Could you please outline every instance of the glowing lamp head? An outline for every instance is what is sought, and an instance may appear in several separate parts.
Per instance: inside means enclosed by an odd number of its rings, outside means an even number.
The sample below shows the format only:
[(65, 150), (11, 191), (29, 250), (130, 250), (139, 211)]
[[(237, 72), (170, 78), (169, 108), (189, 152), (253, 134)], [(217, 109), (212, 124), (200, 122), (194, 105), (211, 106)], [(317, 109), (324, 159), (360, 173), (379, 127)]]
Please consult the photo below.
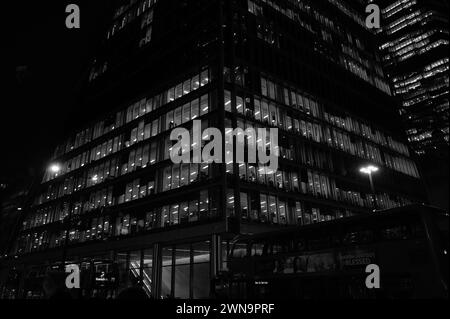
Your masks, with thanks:
[(379, 168), (375, 166), (371, 165), (369, 165), (369, 166), (361, 168), (360, 171), (361, 173), (369, 175), (377, 172), (378, 170), (379, 172)]
[(57, 174), (55, 173), (59, 173), (61, 170), (61, 166), (58, 164), (52, 164), (49, 169), (50, 169), (51, 172)]

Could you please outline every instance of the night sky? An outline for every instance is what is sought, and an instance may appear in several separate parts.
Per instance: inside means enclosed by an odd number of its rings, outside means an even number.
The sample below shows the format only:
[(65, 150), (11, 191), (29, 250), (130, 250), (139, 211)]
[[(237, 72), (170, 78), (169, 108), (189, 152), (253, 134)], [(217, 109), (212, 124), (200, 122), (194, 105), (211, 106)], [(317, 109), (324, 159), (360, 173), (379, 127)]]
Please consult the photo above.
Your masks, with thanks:
[[(47, 165), (57, 144), (63, 141), (74, 128), (81, 125), (80, 120), (79, 90), (88, 73), (90, 64), (105, 34), (112, 10), (112, 1), (75, 0), (77, 1), (35, 1), (17, 2), (12, 9), (3, 11), (10, 14), (7, 33), (12, 33), (12, 54), (7, 63), (7, 78), (9, 85), (6, 91), (7, 98), (2, 106), (0, 133), (2, 148), (0, 179), (17, 183), (27, 182), (35, 176), (40, 176)], [(81, 29), (67, 29), (65, 25), (66, 14), (65, 9), (70, 2), (80, 6)]]

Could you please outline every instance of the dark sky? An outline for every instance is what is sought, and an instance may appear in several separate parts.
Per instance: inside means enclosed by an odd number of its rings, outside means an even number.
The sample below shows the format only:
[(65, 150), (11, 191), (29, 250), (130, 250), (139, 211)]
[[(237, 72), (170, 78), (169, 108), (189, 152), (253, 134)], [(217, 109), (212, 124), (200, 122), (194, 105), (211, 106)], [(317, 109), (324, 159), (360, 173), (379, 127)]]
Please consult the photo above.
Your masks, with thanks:
[[(39, 176), (45, 168), (55, 147), (74, 127), (81, 124), (73, 120), (80, 111), (78, 103), (80, 86), (88, 72), (90, 64), (101, 41), (105, 36), (105, 30), (111, 15), (112, 1), (84, 0), (60, 1), (35, 1), (15, 2), (14, 8), (2, 12), (10, 14), (7, 33), (12, 34), (12, 55), (7, 61), (7, 81), (12, 87), (7, 86), (5, 103), (1, 107), (0, 125), (1, 153), (0, 180), (24, 181), (29, 180), (31, 176)], [(80, 6), (81, 29), (67, 29), (65, 25), (66, 14), (65, 9), (70, 2)]]

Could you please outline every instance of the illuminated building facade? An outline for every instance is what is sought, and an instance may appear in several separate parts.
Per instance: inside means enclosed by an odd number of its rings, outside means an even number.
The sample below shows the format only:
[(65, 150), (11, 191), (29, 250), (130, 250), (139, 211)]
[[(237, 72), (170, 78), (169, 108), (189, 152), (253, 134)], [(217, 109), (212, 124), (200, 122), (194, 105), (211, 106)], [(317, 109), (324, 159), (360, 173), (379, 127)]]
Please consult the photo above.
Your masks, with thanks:
[[(232, 239), (239, 233), (262, 232), (278, 228), (318, 223), (372, 211), (423, 201), (420, 174), (405, 143), (389, 88), (379, 64), (373, 35), (364, 28), (364, 21), (351, 1), (280, 1), (146, 0), (125, 2), (117, 11), (105, 43), (92, 68), (86, 90), (86, 105), (100, 113), (99, 118), (82, 128), (56, 149), (52, 162), (24, 219), (13, 253), (18, 258), (8, 257), (3, 264), (15, 265), (24, 278), (39, 278), (45, 268), (62, 262), (79, 264), (82, 271), (93, 270), (94, 274), (111, 272), (111, 268), (116, 268), (115, 284), (106, 289), (95, 285), (82, 290), (86, 296), (116, 297), (120, 289), (139, 283), (152, 297), (206, 298), (211, 296), (210, 279), (227, 268), (227, 254)], [(173, 143), (169, 138), (172, 129), (181, 126), (191, 130), (194, 118), (202, 121), (202, 128), (279, 128), (280, 169), (274, 173), (253, 165), (229, 163), (219, 164), (173, 164), (168, 156)], [(373, 197), (368, 178), (360, 173), (360, 168), (368, 163), (381, 168), (374, 178), (375, 193)], [(39, 293), (24, 283), (16, 293), (21, 296), (40, 297)]]
[(387, 73), (392, 83), (393, 94), (401, 100), (400, 113), (404, 120), (408, 137), (412, 147), (417, 154), (424, 155), (443, 149), (448, 151), (449, 135), (449, 54), (449, 23), (448, 14), (449, 6), (447, 1), (404, 0), (392, 1), (382, 1), (383, 28), (381, 49), (382, 59)]
[(8, 254), (8, 249), (10, 242), (14, 237), (13, 231), (16, 228), (19, 221), (19, 217), (25, 204), (25, 200), (27, 199), (27, 191), (21, 189), (11, 181), (0, 180), (0, 255)]

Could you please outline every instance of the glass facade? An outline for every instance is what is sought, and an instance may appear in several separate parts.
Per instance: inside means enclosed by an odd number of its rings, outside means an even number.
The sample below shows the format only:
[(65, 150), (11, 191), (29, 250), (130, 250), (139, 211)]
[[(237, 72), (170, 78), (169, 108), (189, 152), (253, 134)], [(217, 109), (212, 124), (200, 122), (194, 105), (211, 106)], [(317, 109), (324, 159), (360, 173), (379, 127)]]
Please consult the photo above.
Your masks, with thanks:
[[(209, 240), (185, 244), (165, 246), (151, 246), (147, 248), (129, 251), (110, 251), (104, 255), (97, 255), (79, 259), (72, 259), (65, 263), (78, 266), (80, 270), (80, 283), (79, 298), (90, 298), (113, 299), (118, 297), (121, 291), (131, 287), (141, 286), (149, 298), (206, 299), (210, 298), (211, 245)], [(44, 297), (40, 286), (47, 272), (58, 270), (59, 264), (48, 263), (27, 268), (25, 272), (26, 282), (24, 290), (25, 298), (30, 299), (40, 299)], [(159, 262), (162, 267), (157, 267)], [(155, 281), (156, 277), (161, 279)]]
[(402, 102), (399, 111), (403, 118), (410, 144), (418, 155), (426, 155), (440, 149), (448, 149), (449, 137), (449, 79), (448, 75), (449, 65), (449, 34), (448, 3), (441, 1), (432, 2), (419, 0), (410, 0), (406, 1), (384, 1), (382, 13), (385, 21), (385, 26), (380, 36), (382, 59), (392, 84), (393, 92)]
[[(126, 288), (139, 286), (152, 298), (207, 298), (211, 296), (211, 281), (221, 270), (226, 270), (231, 239), (240, 233), (318, 223), (422, 201), (420, 189), (420, 174), (397, 127), (392, 97), (384, 79), (370, 34), (363, 28), (352, 4), (331, 0), (319, 5), (314, 1), (239, 0), (222, 7), (214, 0), (184, 1), (130, 1), (118, 9), (108, 33), (106, 54), (95, 63), (89, 86), (99, 106), (106, 105), (105, 111), (58, 146), (52, 158), (54, 168), (46, 172), (24, 217), (12, 254), (19, 259), (44, 255), (41, 270), (62, 262), (73, 262), (98, 279), (85, 285), (83, 295), (114, 299)], [(193, 120), (200, 120), (202, 129), (217, 127), (224, 133), (231, 128), (279, 128), (279, 167), (277, 171), (247, 163), (172, 163), (169, 154), (175, 142), (169, 139), (172, 129), (181, 127), (193, 132)], [(375, 178), (376, 192), (372, 191), (366, 177), (359, 174), (360, 167), (369, 163), (379, 165), (381, 173)], [(39, 294), (26, 286), (17, 295), (31, 297)], [(248, 149), (249, 141), (244, 139), (244, 150)], [(347, 27), (347, 19), (354, 21)]]
[(192, 244), (171, 246), (163, 248), (162, 267), (161, 295), (169, 298), (190, 299), (188, 298), (203, 299), (208, 299), (210, 295), (210, 242), (206, 241)]

